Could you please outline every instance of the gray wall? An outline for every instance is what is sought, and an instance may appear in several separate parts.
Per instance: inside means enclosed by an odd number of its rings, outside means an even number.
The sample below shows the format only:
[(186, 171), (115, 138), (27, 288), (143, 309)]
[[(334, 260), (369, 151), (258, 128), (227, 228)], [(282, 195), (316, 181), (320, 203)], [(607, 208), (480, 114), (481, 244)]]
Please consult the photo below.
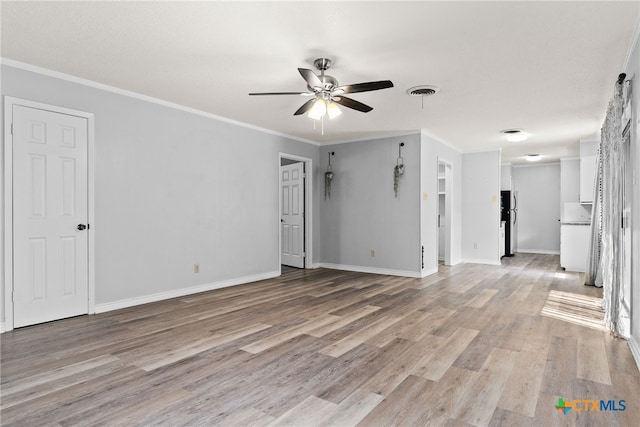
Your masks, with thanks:
[(462, 155), (462, 256), (464, 261), (491, 264), (499, 264), (500, 190), (501, 186), (500, 177), (500, 150), (486, 152), (472, 153), (466, 153)]
[[(421, 204), (421, 240), (425, 250), (425, 267), (423, 272), (428, 273), (438, 269), (438, 229), (437, 225), (438, 203), (438, 161), (442, 160), (452, 164), (452, 192), (446, 196), (451, 198), (452, 207), (451, 264), (461, 263), (462, 207), (462, 156), (460, 152), (423, 132), (421, 136), (421, 162), (422, 166), (421, 183), (422, 187)], [(424, 196), (426, 192), (426, 201)]]
[[(378, 269), (411, 275), (420, 275), (420, 134), (354, 142), (321, 147), (320, 152), (321, 165), (316, 177), (320, 199), (320, 227), (323, 233), (319, 236), (322, 262), (335, 267), (351, 269), (358, 266), (371, 271)], [(398, 153), (399, 142), (405, 142), (402, 152), (406, 171), (400, 182), (398, 198), (394, 197), (393, 182), (393, 171)], [(324, 173), (328, 162), (326, 154), (331, 151), (336, 152), (331, 161), (334, 174), (331, 199), (324, 199)], [(375, 256), (371, 256), (371, 250), (375, 250)]]
[(513, 166), (513, 173), (514, 186), (517, 190), (518, 198), (518, 217), (517, 232), (518, 240), (517, 244), (518, 252), (547, 253), (556, 254), (560, 253), (560, 179), (561, 173), (559, 164), (544, 164), (532, 166)]
[(501, 178), (500, 176), (501, 183), (501, 191), (509, 191), (513, 190), (512, 187), (512, 164), (501, 164)]
[[(319, 157), (317, 146), (177, 109), (3, 65), (2, 70), (2, 94), (34, 101), (95, 113), (96, 155), (95, 221), (96, 283), (96, 304), (100, 305), (240, 278), (272, 273), (279, 270), (279, 251), (278, 188), (279, 152), (312, 158), (315, 166)], [(200, 274), (193, 273), (193, 263), (200, 263)], [(314, 218), (318, 218), (318, 202), (314, 199)], [(0, 305), (4, 321), (4, 301)], [(317, 221), (313, 231), (319, 235)]]

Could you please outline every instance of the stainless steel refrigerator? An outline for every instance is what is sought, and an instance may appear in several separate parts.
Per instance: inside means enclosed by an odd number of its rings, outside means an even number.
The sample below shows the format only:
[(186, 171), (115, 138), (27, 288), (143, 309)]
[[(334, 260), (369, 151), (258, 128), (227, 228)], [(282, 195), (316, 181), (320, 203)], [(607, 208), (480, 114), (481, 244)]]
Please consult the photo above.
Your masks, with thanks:
[(517, 245), (517, 192), (513, 191), (501, 191), (501, 221), (505, 221), (505, 256), (512, 256), (516, 253)]

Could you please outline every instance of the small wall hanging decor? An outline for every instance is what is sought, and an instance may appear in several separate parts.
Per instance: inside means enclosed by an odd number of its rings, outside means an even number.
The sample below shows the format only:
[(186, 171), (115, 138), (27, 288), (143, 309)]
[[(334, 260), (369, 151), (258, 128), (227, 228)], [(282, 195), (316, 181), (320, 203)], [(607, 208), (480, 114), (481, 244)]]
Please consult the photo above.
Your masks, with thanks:
[(325, 173), (325, 199), (329, 198), (330, 200), (331, 196), (331, 186), (334, 175), (332, 171), (331, 160), (331, 156), (335, 154), (335, 152), (329, 152), (328, 155), (328, 164), (327, 169)]
[(404, 141), (399, 144), (399, 155), (397, 159), (397, 163), (394, 169), (394, 190), (395, 196), (397, 199), (399, 186), (400, 178), (404, 175), (405, 169), (404, 164), (404, 160), (401, 154), (401, 149), (404, 145)]

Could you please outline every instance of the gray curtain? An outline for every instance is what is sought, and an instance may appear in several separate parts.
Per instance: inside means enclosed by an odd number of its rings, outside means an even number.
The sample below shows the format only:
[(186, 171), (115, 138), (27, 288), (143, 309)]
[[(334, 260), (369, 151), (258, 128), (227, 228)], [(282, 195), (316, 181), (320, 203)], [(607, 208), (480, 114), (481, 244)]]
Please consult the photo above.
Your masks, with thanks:
[(601, 131), (601, 140), (597, 155), (597, 163), (594, 202), (592, 208), (591, 243), (587, 270), (584, 283), (603, 287), (603, 301), (605, 313), (605, 325), (617, 336), (620, 332), (619, 317), (621, 305), (622, 247), (622, 235), (621, 231), (624, 169), (625, 164), (621, 123), (623, 103), (623, 81), (615, 85), (614, 96), (608, 107), (606, 118)]

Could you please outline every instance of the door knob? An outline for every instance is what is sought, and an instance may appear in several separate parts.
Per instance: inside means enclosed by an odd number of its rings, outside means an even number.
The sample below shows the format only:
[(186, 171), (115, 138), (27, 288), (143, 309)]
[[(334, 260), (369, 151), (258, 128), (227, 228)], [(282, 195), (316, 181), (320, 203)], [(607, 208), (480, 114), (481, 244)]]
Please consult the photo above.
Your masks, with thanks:
[(85, 230), (88, 227), (84, 224), (78, 224), (77, 227), (78, 230), (81, 231)]

